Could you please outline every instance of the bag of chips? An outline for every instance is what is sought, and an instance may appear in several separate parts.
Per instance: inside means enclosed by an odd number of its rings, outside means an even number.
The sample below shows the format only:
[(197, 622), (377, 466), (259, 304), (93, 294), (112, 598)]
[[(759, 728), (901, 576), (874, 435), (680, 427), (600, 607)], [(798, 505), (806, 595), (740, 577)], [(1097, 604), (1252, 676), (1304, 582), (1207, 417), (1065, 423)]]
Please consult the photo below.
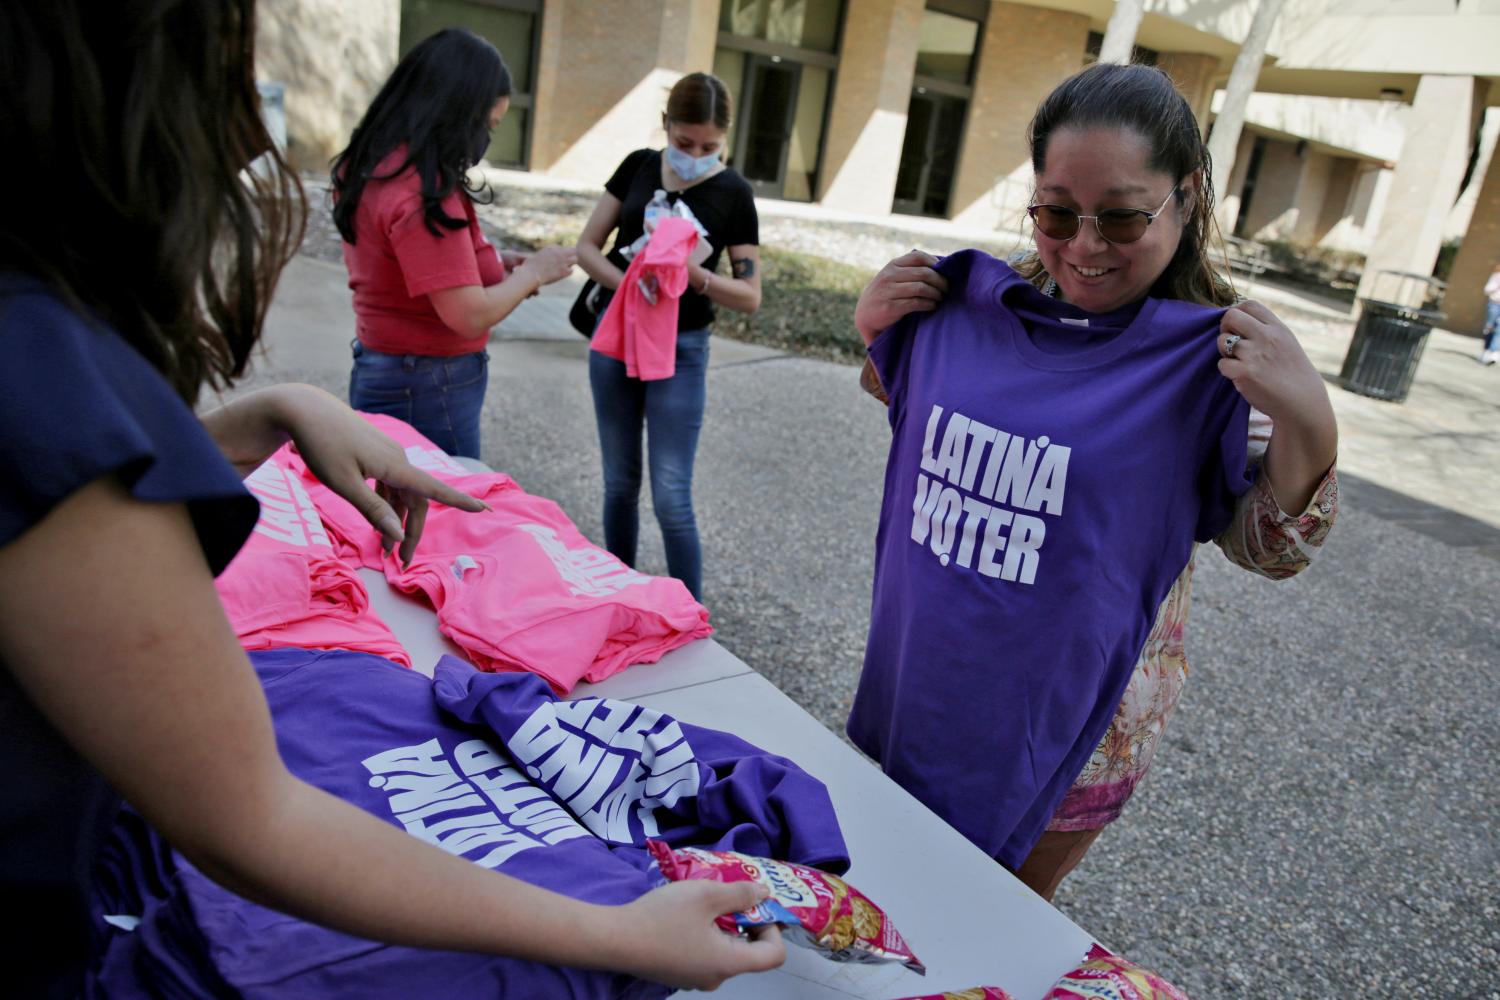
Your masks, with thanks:
[(692, 848), (672, 849), (668, 844), (653, 840), (646, 843), (662, 874), (670, 881), (707, 880), (729, 883), (751, 881), (765, 885), (772, 895), (748, 911), (719, 917), (719, 925), (729, 932), (743, 932), (752, 927), (774, 923), (781, 925), (788, 939), (840, 962), (899, 962), (922, 975), (926, 971), (884, 912), (861, 893), (836, 876), (801, 865), (729, 852)]
[(1009, 993), (999, 987), (985, 986), (961, 990), (906, 998), (902, 1000), (1014, 1000)]
[(1109, 951), (1094, 943), (1082, 964), (1062, 977), (1042, 1000), (1189, 1000), (1186, 994), (1153, 972)]

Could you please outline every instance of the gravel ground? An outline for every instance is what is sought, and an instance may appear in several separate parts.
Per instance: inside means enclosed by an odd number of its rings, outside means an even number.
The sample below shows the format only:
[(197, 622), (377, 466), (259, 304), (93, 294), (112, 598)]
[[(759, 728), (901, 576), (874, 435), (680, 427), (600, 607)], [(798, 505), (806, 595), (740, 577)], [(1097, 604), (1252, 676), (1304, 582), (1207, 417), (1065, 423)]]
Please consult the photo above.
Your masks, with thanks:
[[(1478, 596), (1500, 593), (1500, 563), (1360, 511), (1360, 480), (1345, 479), (1346, 510), (1317, 565), (1298, 579), (1274, 584), (1235, 569), (1210, 549), (1201, 554), (1188, 642), (1194, 673), (1148, 782), (1058, 895), (1059, 908), (1110, 946), (1162, 972), (1195, 997), (1317, 998), (1321, 997), (1500, 998), (1500, 854), (1496, 845), (1500, 625)], [(860, 665), (867, 621), (874, 524), (887, 434), (880, 408), (861, 395), (851, 367), (791, 357), (712, 368), (696, 499), (705, 545), (707, 595), (721, 641), (831, 728), (840, 730)], [(486, 410), (485, 458), (532, 490), (558, 499), (587, 533), (598, 537), (600, 482), (581, 342), (493, 343), (492, 386)], [(911, 244), (910, 236), (775, 219), (763, 223), (763, 241), (875, 266)], [(484, 213), (502, 238), (539, 240), (543, 199), (525, 191)], [(663, 572), (661, 549), (643, 497), (642, 569)], [(313, 226), (307, 252), (330, 260), (326, 227)], [(503, 363), (508, 351), (542, 359), (521, 377)], [(342, 371), (313, 377), (341, 394)]]

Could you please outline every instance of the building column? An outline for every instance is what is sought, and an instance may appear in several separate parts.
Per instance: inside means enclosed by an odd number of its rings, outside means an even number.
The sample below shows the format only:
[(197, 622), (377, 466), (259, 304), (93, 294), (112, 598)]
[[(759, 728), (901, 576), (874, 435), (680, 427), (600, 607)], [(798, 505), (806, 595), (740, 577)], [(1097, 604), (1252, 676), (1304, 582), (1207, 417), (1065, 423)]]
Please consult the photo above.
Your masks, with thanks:
[(1484, 83), (1471, 77), (1423, 75), (1417, 89), (1390, 191), (1357, 294), (1366, 298), (1377, 292), (1388, 295), (1389, 280), (1376, 287), (1377, 271), (1388, 269), (1430, 275), (1440, 250), (1445, 220), (1459, 193), (1470, 152), (1477, 110), (1481, 107)]
[(400, 0), (261, 0), (256, 19), (256, 79), (284, 83), (288, 159), (296, 169), (327, 171), (330, 159), (347, 145), (354, 129), (396, 63), (399, 54)]
[(1090, 24), (1089, 16), (997, 1), (991, 5), (979, 46), (978, 65), (961, 156), (958, 164), (951, 203), (953, 220), (966, 225), (1021, 231), (1032, 192), (1032, 173), (1026, 131), (1038, 105), (1058, 84), (1082, 68)]
[(1321, 235), (1318, 231), (1319, 223), (1323, 216), (1325, 202), (1330, 198), (1330, 182), (1334, 166), (1334, 157), (1306, 147), (1301, 154), (1302, 168), (1293, 205), (1294, 216), (1288, 237), (1293, 243), (1308, 246), (1315, 244)]
[[(1271, 29), (1279, 13), (1283, 0), (1258, 0), (1251, 24), (1232, 68), (1225, 88), (1226, 94), (1209, 141), (1209, 153), (1215, 161), (1222, 161), (1237, 147), (1243, 126), (1246, 107), (1257, 83)], [(1215, 203), (1224, 204), (1227, 178), (1216, 174), (1213, 178)], [(1232, 225), (1221, 212), (1219, 223), (1222, 229), (1229, 229)]]
[(1099, 61), (1103, 63), (1129, 64), (1134, 50), (1134, 42), (1145, 11), (1144, 0), (1116, 0), (1102, 40)]
[(630, 150), (664, 143), (660, 119), (670, 89), (685, 73), (712, 70), (719, 10), (719, 0), (642, 0), (629, 4), (599, 3), (594, 0), (550, 0), (544, 6), (541, 41), (538, 52), (531, 157), (531, 169), (553, 176), (602, 184)]
[(1500, 147), (1496, 147), (1483, 178), (1469, 224), (1453, 264), (1443, 305), (1448, 318), (1446, 326), (1455, 331), (1478, 335), (1482, 329), (1488, 300), (1483, 291), (1483, 286), (1500, 260)]
[(924, 0), (849, 0), (832, 104), (824, 145), (820, 200), (825, 206), (861, 212), (888, 213), (891, 207), (904, 142)]
[(1162, 52), (1156, 66), (1168, 74), (1179, 92), (1185, 98), (1200, 126), (1200, 133), (1206, 130), (1220, 64), (1218, 57), (1202, 53), (1190, 52)]
[(1240, 212), (1249, 165), (1257, 135), (1249, 130), (1242, 130), (1233, 160), (1227, 163), (1215, 159), (1211, 164), (1216, 177), (1223, 171), (1228, 171), (1226, 192), (1222, 201), (1217, 203), (1216, 209), (1223, 234), (1227, 236), (1233, 235), (1233, 228)]

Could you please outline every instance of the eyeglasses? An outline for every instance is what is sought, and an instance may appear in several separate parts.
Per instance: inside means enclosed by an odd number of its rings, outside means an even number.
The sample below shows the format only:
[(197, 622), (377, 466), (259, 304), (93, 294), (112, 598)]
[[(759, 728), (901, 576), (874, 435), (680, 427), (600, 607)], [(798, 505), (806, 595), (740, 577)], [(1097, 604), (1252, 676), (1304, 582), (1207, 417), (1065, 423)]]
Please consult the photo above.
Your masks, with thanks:
[(1080, 231), (1082, 219), (1093, 219), (1100, 238), (1113, 245), (1126, 245), (1137, 241), (1144, 237), (1151, 222), (1161, 214), (1178, 189), (1174, 187), (1154, 213), (1138, 209), (1109, 209), (1094, 215), (1082, 215), (1070, 209), (1055, 205), (1033, 205), (1026, 209), (1037, 230), (1049, 238), (1065, 242), (1074, 239)]

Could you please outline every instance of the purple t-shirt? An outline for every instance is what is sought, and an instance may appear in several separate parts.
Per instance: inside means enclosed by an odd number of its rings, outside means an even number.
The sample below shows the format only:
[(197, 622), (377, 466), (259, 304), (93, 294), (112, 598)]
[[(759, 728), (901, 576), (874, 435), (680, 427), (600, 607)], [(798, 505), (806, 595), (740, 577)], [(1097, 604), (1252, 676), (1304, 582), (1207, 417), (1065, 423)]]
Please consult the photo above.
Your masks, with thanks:
[(1022, 862), (1110, 724), (1162, 600), (1189, 560), (1194, 542), (1211, 539), (1230, 523), (1236, 497), (1246, 490), (1248, 404), (1217, 371), (1219, 310), (1154, 297), (1112, 315), (1089, 314), (1038, 292), (1006, 264), (977, 251), (963, 251), (939, 263), (951, 289), (938, 311), (909, 316), (881, 334), (869, 350), (890, 399), (891, 443), (878, 533), (871, 621), (864, 667), (848, 725), (849, 736), (891, 776), (988, 853), (1013, 868)]
[[(849, 860), (825, 787), (792, 764), (727, 734), (688, 725), (643, 706), (595, 698), (559, 702), (541, 678), (525, 673), (485, 674), (449, 657), (439, 662), (433, 680), (366, 653), (280, 650), (251, 654), (268, 698), (281, 754), (293, 774), (472, 863), (594, 904), (624, 904), (665, 882), (644, 848), (645, 838), (790, 858), (842, 873)], [(208, 879), (129, 812), (118, 824), (98, 872), (94, 902), (97, 954), (88, 985), (93, 994), (112, 996), (215, 995), (274, 998), (468, 996), (645, 998), (666, 996), (670, 989), (626, 976), (496, 957), (380, 945), (281, 914), (242, 899)]]

